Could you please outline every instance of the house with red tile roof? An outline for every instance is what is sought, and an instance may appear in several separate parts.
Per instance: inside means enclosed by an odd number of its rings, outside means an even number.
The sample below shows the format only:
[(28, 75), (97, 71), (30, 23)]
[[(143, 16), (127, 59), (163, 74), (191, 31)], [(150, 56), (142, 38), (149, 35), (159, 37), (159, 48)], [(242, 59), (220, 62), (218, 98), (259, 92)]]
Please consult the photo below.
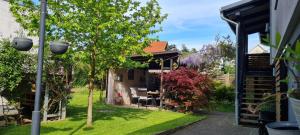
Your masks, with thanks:
[[(159, 95), (161, 90), (160, 87), (160, 81), (159, 74), (162, 72), (168, 72), (174, 69), (174, 65), (178, 65), (177, 63), (179, 55), (179, 51), (171, 51), (167, 50), (168, 42), (162, 41), (155, 41), (150, 43), (148, 47), (144, 48), (144, 52), (152, 54), (150, 58), (143, 55), (137, 55), (131, 56), (132, 60), (141, 62), (142, 63), (148, 63), (148, 68), (123, 69), (114, 69), (109, 70), (107, 82), (106, 94), (106, 102), (109, 104), (130, 105), (135, 104), (142, 103), (147, 106), (148, 105), (159, 105), (160, 100)], [(155, 93), (152, 98), (147, 98), (147, 93)]]
[(151, 44), (143, 50), (145, 51), (143, 52), (150, 53), (165, 52), (167, 48), (168, 44), (167, 42), (163, 41), (154, 41), (156, 42), (151, 42)]

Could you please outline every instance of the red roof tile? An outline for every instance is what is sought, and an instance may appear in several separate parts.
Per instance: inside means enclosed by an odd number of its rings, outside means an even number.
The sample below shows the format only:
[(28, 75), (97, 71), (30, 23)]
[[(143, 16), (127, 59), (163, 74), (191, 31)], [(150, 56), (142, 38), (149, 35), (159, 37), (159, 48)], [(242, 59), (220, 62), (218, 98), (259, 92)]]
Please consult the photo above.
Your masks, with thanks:
[(157, 41), (153, 42), (150, 44), (151, 45), (145, 48), (144, 49), (145, 52), (150, 53), (162, 52), (166, 51), (167, 45), (169, 43), (161, 41), (160, 41)]

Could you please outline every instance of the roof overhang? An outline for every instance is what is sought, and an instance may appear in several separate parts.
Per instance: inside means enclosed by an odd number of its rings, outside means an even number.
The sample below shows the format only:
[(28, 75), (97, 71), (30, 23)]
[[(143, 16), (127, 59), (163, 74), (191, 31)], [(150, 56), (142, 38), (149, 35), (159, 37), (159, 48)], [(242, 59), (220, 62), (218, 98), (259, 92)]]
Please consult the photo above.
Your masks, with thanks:
[(179, 51), (165, 51), (163, 52), (158, 52), (150, 53), (152, 54), (148, 56), (138, 55), (131, 56), (131, 59), (137, 61), (146, 61), (150, 59), (151, 58), (158, 59), (162, 58), (163, 59), (176, 59), (178, 58), (180, 54)]
[[(268, 25), (270, 18), (270, 1), (268, 0), (242, 0), (226, 6), (222, 7), (220, 11), (223, 16), (230, 20), (234, 21), (235, 22), (240, 23), (241, 27), (244, 31), (247, 34), (260, 33), (264, 35), (268, 33)], [(234, 24), (230, 23), (229, 24), (234, 33), (236, 32), (236, 27)]]

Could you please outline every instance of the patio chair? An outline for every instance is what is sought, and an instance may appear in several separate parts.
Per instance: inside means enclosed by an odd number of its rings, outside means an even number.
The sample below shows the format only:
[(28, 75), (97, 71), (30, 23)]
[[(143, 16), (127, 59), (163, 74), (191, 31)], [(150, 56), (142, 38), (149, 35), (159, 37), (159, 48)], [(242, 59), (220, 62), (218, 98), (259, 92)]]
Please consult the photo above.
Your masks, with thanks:
[(130, 105), (131, 104), (135, 101), (138, 101), (139, 97), (137, 94), (137, 88), (135, 87), (130, 87), (131, 99)]
[(146, 109), (148, 105), (148, 101), (151, 100), (153, 102), (154, 99), (155, 101), (155, 98), (148, 95), (147, 90), (142, 90), (144, 91), (138, 91), (138, 97), (139, 95), (138, 104), (138, 108), (139, 106), (141, 102), (141, 101), (145, 101), (146, 105), (145, 103)]
[(138, 109), (140, 105), (140, 101), (145, 101), (146, 103), (146, 107), (147, 109), (148, 100), (149, 100), (147, 96), (140, 96), (138, 100)]

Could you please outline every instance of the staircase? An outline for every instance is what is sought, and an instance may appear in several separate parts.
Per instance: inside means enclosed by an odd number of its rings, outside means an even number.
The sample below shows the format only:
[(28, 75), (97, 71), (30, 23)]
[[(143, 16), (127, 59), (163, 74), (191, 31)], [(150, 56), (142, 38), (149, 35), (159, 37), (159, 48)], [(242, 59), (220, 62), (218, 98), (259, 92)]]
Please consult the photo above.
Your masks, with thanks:
[(263, 102), (263, 98), (264, 94), (268, 93), (272, 93), (272, 91), (274, 87), (274, 78), (272, 74), (272, 68), (269, 61), (270, 61), (270, 57), (269, 53), (265, 53), (263, 54), (247, 54), (246, 57), (246, 68), (247, 66), (246, 72), (243, 78), (243, 89), (240, 95), (240, 114), (239, 120), (241, 125), (257, 125), (258, 123), (258, 112), (255, 112), (248, 108), (254, 108), (259, 104)]

